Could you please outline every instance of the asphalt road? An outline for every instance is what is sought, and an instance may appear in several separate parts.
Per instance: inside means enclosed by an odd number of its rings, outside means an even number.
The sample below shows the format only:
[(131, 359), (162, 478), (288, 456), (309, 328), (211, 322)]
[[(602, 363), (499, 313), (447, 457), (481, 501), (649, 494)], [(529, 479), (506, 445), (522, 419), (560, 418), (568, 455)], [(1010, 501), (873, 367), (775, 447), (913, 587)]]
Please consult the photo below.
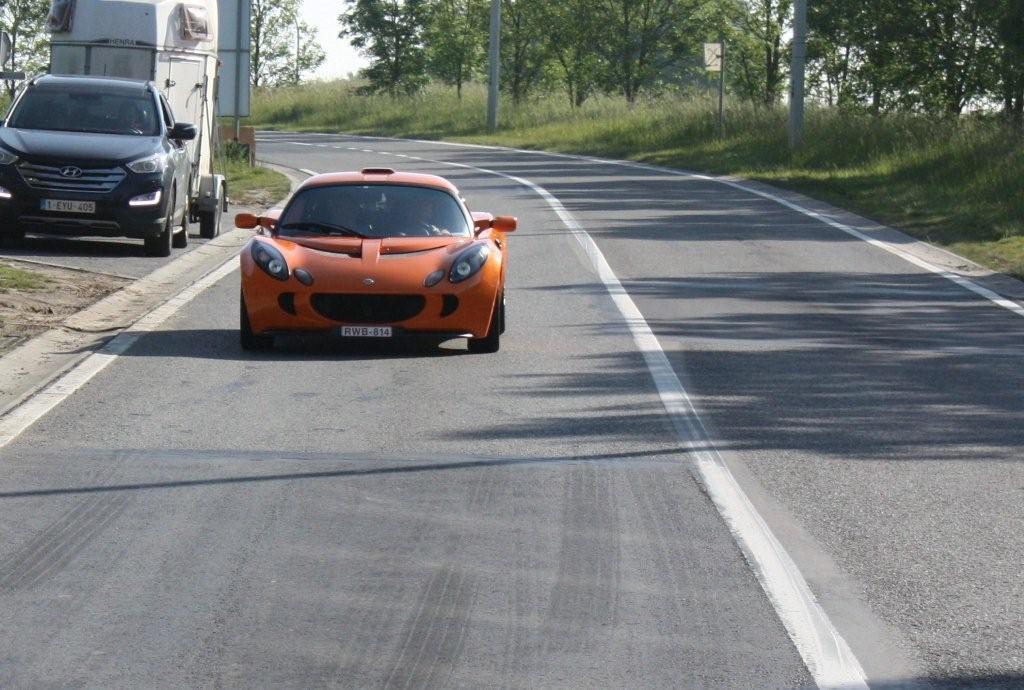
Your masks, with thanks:
[(377, 165), (446, 174), (477, 209), (520, 216), (511, 244), (509, 329), (499, 355), (469, 356), (462, 343), (365, 349), (317, 339), (284, 339), (272, 354), (244, 355), (237, 346), (237, 272), (200, 295), (0, 452), (0, 687), (346, 686), (351, 687), (640, 687), (811, 688), (811, 676), (725, 524), (697, 482), (632, 337), (576, 240), (544, 200), (518, 183), (477, 170), (384, 156), (387, 151), (490, 169), (533, 180), (554, 194), (590, 233), (653, 329), (721, 453), (853, 648), (878, 687), (914, 678), (945, 686), (1024, 686), (1024, 494), (1021, 318), (913, 265), (758, 196), (712, 182), (588, 161), (409, 142), (276, 135), (260, 145), (262, 159), (317, 172)]
[[(173, 259), (204, 244), (209, 241), (199, 237), (199, 223), (192, 223), (189, 232), (189, 246), (185, 249), (173, 249), (170, 258), (146, 256), (142, 240), (125, 238), (71, 237), (29, 234), (24, 241), (15, 246), (0, 247), (0, 258), (32, 261), (137, 279), (147, 275)], [(226, 215), (222, 221), (222, 231), (227, 232), (232, 226)]]

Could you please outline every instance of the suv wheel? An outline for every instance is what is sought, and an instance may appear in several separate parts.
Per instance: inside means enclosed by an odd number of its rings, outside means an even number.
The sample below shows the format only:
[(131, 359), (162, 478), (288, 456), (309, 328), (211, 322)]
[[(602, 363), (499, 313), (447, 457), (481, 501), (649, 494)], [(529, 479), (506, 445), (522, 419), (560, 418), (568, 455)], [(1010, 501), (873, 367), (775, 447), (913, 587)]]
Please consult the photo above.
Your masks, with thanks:
[(172, 246), (173, 236), (173, 217), (174, 201), (172, 200), (163, 231), (158, 235), (144, 238), (146, 256), (157, 257), (166, 257), (170, 255)]
[(188, 210), (186, 207), (183, 211), (182, 221), (177, 233), (173, 234), (172, 247), (179, 249), (185, 248), (188, 246), (189, 238), (188, 234), (189, 226), (189, 219)]

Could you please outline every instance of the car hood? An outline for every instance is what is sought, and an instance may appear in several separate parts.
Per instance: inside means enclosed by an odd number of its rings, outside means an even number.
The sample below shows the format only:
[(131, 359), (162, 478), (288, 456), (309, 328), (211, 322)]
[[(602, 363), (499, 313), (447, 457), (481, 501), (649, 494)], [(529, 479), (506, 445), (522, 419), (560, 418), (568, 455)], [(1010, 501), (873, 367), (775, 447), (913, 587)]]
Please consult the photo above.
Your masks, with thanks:
[(101, 162), (124, 163), (151, 155), (159, 150), (159, 138), (149, 137), (4, 128), (0, 128), (0, 144), (17, 155), (31, 159), (40, 158), (51, 159), (58, 163), (74, 163)]
[(397, 237), (381, 239), (366, 239), (346, 237), (289, 237), (278, 239), (296, 244), (306, 248), (325, 252), (361, 256), (368, 253), (380, 255), (392, 255), (415, 254), (448, 248), (459, 248), (471, 242), (471, 237), (432, 237), (428, 238), (416, 237)]

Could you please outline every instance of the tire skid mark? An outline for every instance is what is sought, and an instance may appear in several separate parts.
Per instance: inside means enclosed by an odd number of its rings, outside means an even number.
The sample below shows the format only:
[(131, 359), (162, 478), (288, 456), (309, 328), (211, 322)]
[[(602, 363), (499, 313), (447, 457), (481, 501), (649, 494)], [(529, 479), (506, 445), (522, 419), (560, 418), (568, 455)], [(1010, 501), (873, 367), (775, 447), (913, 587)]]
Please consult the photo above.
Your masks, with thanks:
[[(81, 500), (54, 520), (9, 556), (0, 560), (0, 595), (11, 594), (32, 589), (63, 570), (90, 542), (106, 530), (122, 513), (133, 498), (128, 492), (113, 492), (108, 494), (96, 494)], [(85, 481), (92, 482), (102, 482), (108, 480), (123, 463), (124, 457), (118, 454), (110, 466)]]
[(471, 579), (460, 569), (448, 563), (436, 570), (421, 593), (415, 607), (416, 613), (404, 634), (398, 657), (391, 669), (384, 685), (389, 688), (430, 687), (443, 687), (447, 685), (439, 676), (443, 666), (450, 670), (461, 651), (465, 638), (468, 611), (472, 602), (474, 588)]
[[(386, 678), (384, 685), (389, 688), (447, 687), (463, 648), (469, 625), (469, 615), (476, 593), (476, 581), (457, 565), (455, 555), (465, 536), (452, 531), (446, 538), (444, 562), (434, 572), (421, 592), (413, 609), (415, 613), (403, 634), (397, 657)], [(494, 504), (498, 492), (501, 488), (500, 473), (493, 469), (482, 473), (473, 483), (464, 500), (464, 509), (472, 516), (478, 516)]]
[(67, 512), (11, 556), (0, 563), (0, 595), (32, 588), (61, 570), (84, 548), (119, 516), (130, 501), (129, 497), (121, 494), (90, 497)]
[(545, 642), (544, 653), (561, 652), (595, 654), (598, 634), (606, 633), (616, 624), (620, 585), (620, 552), (618, 516), (615, 511), (614, 478), (607, 468), (580, 466), (571, 470), (566, 478), (561, 543), (557, 581), (552, 590), (542, 635)]

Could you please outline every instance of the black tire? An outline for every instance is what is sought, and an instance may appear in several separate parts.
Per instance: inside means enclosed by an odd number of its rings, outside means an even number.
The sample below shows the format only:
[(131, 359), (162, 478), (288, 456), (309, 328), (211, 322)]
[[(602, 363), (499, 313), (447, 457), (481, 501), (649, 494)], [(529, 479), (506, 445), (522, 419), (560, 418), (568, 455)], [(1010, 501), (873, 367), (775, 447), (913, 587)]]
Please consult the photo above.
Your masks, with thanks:
[(273, 345), (273, 336), (263, 335), (257, 335), (253, 333), (249, 319), (247, 308), (245, 304), (244, 297), (240, 295), (240, 345), (243, 350), (250, 351), (258, 351), (271, 349)]
[(482, 338), (472, 338), (468, 340), (468, 351), (475, 354), (485, 354), (498, 352), (500, 348), (500, 339), (505, 319), (505, 311), (504, 296), (502, 293), (498, 298), (497, 312), (493, 315), (488, 333)]
[(144, 242), (145, 250), (145, 255), (153, 257), (165, 257), (170, 256), (173, 242), (173, 212), (174, 206), (173, 202), (169, 208), (164, 229), (159, 235), (145, 238)]
[(181, 225), (178, 232), (173, 234), (172, 243), (173, 248), (180, 249), (186, 248), (188, 246), (189, 238), (188, 234), (189, 228), (189, 215), (187, 207), (183, 211), (183, 215)]

